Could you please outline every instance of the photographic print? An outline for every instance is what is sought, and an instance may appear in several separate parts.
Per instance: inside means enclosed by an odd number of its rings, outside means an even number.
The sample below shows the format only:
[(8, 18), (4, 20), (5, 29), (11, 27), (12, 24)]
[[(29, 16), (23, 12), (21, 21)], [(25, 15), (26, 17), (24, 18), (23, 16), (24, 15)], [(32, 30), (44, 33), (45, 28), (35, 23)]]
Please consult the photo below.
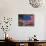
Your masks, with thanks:
[(18, 17), (18, 25), (21, 26), (34, 26), (34, 15), (32, 14), (19, 14)]

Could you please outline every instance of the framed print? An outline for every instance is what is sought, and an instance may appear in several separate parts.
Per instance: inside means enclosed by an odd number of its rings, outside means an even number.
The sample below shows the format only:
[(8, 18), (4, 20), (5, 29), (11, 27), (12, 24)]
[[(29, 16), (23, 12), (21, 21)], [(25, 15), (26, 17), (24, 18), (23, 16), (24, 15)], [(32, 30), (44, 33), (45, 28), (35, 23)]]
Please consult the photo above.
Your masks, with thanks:
[(18, 26), (34, 26), (34, 15), (32, 14), (18, 14)]

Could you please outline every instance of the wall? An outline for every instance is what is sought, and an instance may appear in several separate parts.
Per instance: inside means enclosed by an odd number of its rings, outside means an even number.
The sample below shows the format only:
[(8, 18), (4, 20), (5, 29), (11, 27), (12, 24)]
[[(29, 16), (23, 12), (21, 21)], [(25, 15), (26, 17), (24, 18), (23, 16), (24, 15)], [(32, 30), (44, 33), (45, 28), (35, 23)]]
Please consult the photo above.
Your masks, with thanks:
[[(6, 16), (7, 17), (12, 17), (13, 18), (12, 22), (13, 20), (12, 25), (10, 29), (10, 31), (8, 31), (8, 35), (9, 33), (11, 38), (12, 36), (13, 39), (20, 40), (26, 40), (30, 38), (28, 37), (32, 37), (35, 33), (37, 35), (37, 39), (41, 40), (45, 40), (45, 20), (44, 22), (46, 13), (44, 12), (46, 12), (46, 8), (32, 8), (30, 5), (28, 0), (0, 0), (0, 16), (2, 17)], [(19, 27), (18, 24), (18, 14), (32, 14), (32, 12), (35, 16), (35, 26), (33, 27)], [(2, 33), (5, 34), (1, 31), (0, 30), (0, 35), (2, 35)], [(0, 36), (0, 39), (4, 38), (3, 39), (5, 38), (1, 36)]]

